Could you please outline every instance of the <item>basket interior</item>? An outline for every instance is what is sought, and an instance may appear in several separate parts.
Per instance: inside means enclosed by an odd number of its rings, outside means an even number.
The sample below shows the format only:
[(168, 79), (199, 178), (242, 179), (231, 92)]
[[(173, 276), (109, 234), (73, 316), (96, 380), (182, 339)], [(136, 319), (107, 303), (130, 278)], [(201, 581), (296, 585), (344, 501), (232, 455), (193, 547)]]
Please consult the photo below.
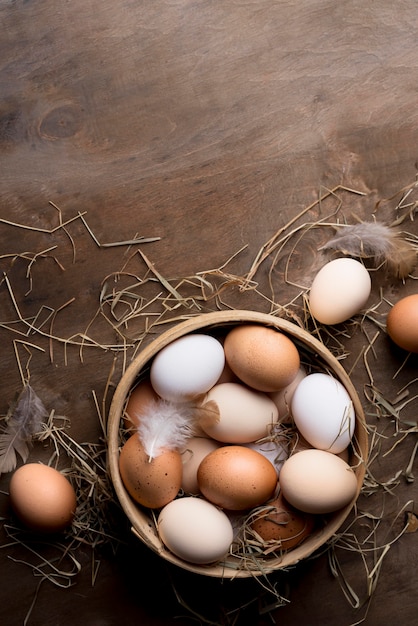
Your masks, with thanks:
[[(184, 569), (203, 575), (222, 578), (230, 578), (256, 576), (270, 573), (275, 570), (287, 568), (312, 554), (337, 532), (349, 514), (362, 487), (368, 450), (368, 438), (363, 410), (357, 393), (348, 375), (337, 360), (322, 343), (295, 324), (272, 315), (249, 311), (238, 311), (234, 310), (210, 313), (191, 318), (160, 335), (141, 352), (130, 365), (117, 386), (110, 409), (108, 424), (108, 460), (111, 477), (118, 499), (132, 526), (133, 533), (152, 550), (168, 561)], [(327, 371), (335, 377), (344, 385), (352, 400), (356, 416), (356, 426), (350, 449), (349, 464), (353, 467), (357, 481), (357, 492), (353, 500), (344, 508), (332, 514), (321, 517), (321, 524), (301, 544), (290, 550), (281, 554), (276, 553), (255, 561), (243, 561), (231, 555), (224, 562), (211, 565), (198, 565), (184, 561), (167, 550), (158, 536), (152, 512), (136, 504), (125, 489), (119, 471), (118, 459), (122, 438), (121, 422), (129, 393), (140, 378), (148, 369), (153, 358), (161, 349), (179, 337), (195, 332), (203, 332), (214, 335), (221, 335), (233, 326), (244, 323), (258, 323), (272, 327), (286, 334), (298, 347), (302, 359), (309, 360), (310, 366), (318, 371)]]

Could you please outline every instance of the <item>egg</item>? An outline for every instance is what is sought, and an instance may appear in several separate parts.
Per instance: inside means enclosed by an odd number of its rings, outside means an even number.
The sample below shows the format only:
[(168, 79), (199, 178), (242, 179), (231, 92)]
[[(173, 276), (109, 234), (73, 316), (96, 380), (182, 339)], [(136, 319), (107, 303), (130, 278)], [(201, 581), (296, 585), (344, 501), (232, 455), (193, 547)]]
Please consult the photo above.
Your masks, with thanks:
[(216, 385), (206, 395), (203, 407), (208, 416), (200, 422), (201, 427), (210, 437), (225, 443), (245, 443), (257, 440), (269, 434), (272, 425), (276, 423), (278, 418), (278, 410), (275, 404), (267, 394), (250, 388), (240, 383), (229, 382)]
[(35, 531), (42, 532), (59, 532), (70, 526), (74, 517), (77, 503), (75, 490), (67, 478), (60, 472), (52, 467), (38, 463), (27, 463), (16, 470), (13, 474), (9, 485), (10, 502), (13, 510), (16, 515), (25, 526)]
[(287, 386), (293, 381), (298, 372), (300, 364), (300, 356), (295, 344), (283, 333), (270, 327), (254, 324), (242, 324), (229, 331), (224, 339), (224, 347), (226, 362), (239, 379), (252, 388), (264, 392), (272, 392)]
[(260, 537), (262, 541), (267, 543), (274, 542), (278, 543), (278, 548), (282, 550), (288, 550), (297, 546), (307, 537), (312, 533), (315, 525), (315, 517), (311, 514), (305, 513), (294, 508), (280, 494), (277, 498), (267, 503), (251, 523), (251, 528)]
[(300, 366), (298, 373), (292, 382), (284, 388), (269, 394), (271, 398), (278, 408), (279, 420), (282, 422), (291, 419), (289, 411), (292, 397), (296, 388), (299, 383), (307, 374), (306, 370), (304, 366)]
[(312, 315), (318, 322), (329, 325), (342, 323), (361, 311), (366, 304), (371, 292), (371, 279), (369, 273), (362, 263), (354, 259), (342, 257), (328, 262), (316, 275), (312, 283), (309, 294), (309, 308)]
[(277, 476), (275, 468), (270, 461), (258, 452), (247, 447), (236, 445), (223, 446), (212, 452), (203, 459), (198, 468), (197, 477), (200, 490), (206, 499), (219, 507), (235, 511), (248, 509), (263, 503), (272, 496), (277, 484)]
[(126, 406), (124, 418), (124, 427), (129, 430), (139, 425), (141, 414), (154, 402), (158, 401), (158, 396), (154, 390), (149, 380), (145, 379), (138, 384), (131, 392)]
[(280, 436), (280, 425), (278, 424), (274, 430), (274, 438), (267, 438), (245, 444), (241, 444), (258, 452), (267, 458), (271, 462), (275, 469), (278, 476), (281, 468), (288, 455), (288, 439), (284, 435)]
[(389, 336), (394, 343), (401, 348), (409, 352), (418, 353), (418, 294), (412, 294), (401, 299), (395, 303), (389, 312), (386, 322), (387, 330)]
[(350, 396), (341, 382), (329, 374), (318, 372), (306, 376), (298, 385), (293, 395), (291, 403), (291, 412), (296, 426), (301, 435), (314, 447), (334, 453), (338, 453), (347, 448), (353, 436), (355, 425), (355, 413), (353, 404)]
[(181, 487), (186, 493), (198, 495), (200, 491), (197, 479), (197, 471), (200, 464), (204, 457), (211, 452), (217, 449), (221, 444), (213, 439), (204, 437), (191, 437), (188, 441), (186, 447), (181, 453), (183, 466)]
[(203, 499), (194, 497), (183, 497), (169, 503), (160, 512), (157, 522), (157, 529), (162, 542), (173, 554), (186, 561), (197, 564), (209, 564), (226, 557), (233, 539), (233, 529), (230, 521), (226, 514), (211, 503)]
[(337, 455), (322, 450), (312, 449), (307, 449), (294, 454), (285, 461), (280, 472), (280, 487), (283, 497), (294, 507), (306, 513), (319, 514), (324, 514), (336, 511), (352, 502), (357, 493), (357, 481), (355, 473), (349, 465)]
[(215, 338), (209, 335), (201, 334), (189, 334), (175, 340), (160, 350), (154, 358), (150, 370), (150, 378), (153, 389), (161, 398), (171, 401), (177, 401), (190, 400), (208, 391), (218, 380), (224, 371), (225, 355), (221, 343)]
[(130, 496), (139, 504), (153, 509), (162, 507), (175, 498), (180, 490), (182, 477), (182, 458), (179, 452), (175, 450), (165, 450), (150, 460), (144, 450), (138, 435), (133, 433), (123, 446), (119, 456), (119, 468), (122, 481)]

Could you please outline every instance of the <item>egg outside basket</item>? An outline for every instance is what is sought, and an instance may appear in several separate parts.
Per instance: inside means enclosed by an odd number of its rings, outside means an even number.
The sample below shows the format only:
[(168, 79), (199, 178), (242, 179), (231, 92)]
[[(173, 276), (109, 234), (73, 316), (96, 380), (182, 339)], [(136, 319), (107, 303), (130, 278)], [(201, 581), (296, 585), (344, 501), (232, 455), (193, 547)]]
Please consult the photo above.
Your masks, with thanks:
[[(132, 532), (147, 546), (167, 561), (194, 573), (219, 578), (243, 578), (268, 574), (275, 570), (288, 568), (311, 555), (336, 533), (348, 516), (360, 492), (363, 483), (368, 449), (368, 439), (364, 413), (357, 393), (349, 377), (342, 366), (324, 345), (294, 323), (268, 314), (244, 310), (207, 313), (187, 320), (166, 331), (144, 348), (132, 362), (121, 379), (115, 391), (109, 412), (108, 427), (108, 461), (111, 478), (118, 499), (132, 526)], [(353, 403), (356, 416), (356, 424), (351, 446), (351, 456), (348, 463), (353, 467), (357, 480), (357, 492), (351, 503), (335, 513), (328, 515), (322, 527), (318, 528), (298, 546), (287, 552), (274, 556), (262, 557), (262, 568), (260, 562), (260, 569), (240, 565), (233, 556), (228, 556), (224, 562), (211, 565), (198, 565), (186, 562), (168, 551), (162, 543), (157, 533), (153, 517), (148, 510), (137, 505), (131, 498), (124, 486), (119, 471), (119, 456), (122, 430), (121, 426), (125, 406), (130, 393), (141, 374), (147, 370), (152, 359), (160, 350), (173, 341), (187, 334), (198, 332), (213, 334), (219, 334), (221, 330), (228, 330), (234, 326), (245, 323), (257, 323), (273, 328), (287, 335), (310, 360), (317, 367), (332, 374), (344, 385)]]

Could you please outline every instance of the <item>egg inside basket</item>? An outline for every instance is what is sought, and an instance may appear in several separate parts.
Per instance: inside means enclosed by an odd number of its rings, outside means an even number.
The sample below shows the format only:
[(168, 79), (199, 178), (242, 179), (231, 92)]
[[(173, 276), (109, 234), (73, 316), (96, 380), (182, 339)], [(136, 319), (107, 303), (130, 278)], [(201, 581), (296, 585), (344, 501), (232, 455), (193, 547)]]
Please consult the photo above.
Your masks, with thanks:
[[(144, 348), (130, 364), (115, 390), (110, 409), (108, 423), (108, 455), (109, 469), (116, 494), (136, 536), (147, 546), (167, 561), (192, 572), (208, 576), (223, 578), (250, 577), (267, 574), (275, 570), (286, 568), (311, 555), (336, 533), (350, 513), (362, 487), (368, 450), (367, 430), (360, 400), (348, 375), (338, 361), (322, 343), (295, 324), (274, 316), (246, 310), (234, 310), (209, 313), (188, 319), (162, 334)], [(315, 516), (315, 523), (312, 530), (301, 543), (287, 550), (275, 549), (262, 550), (251, 542), (247, 549), (240, 538), (236, 551), (232, 546), (223, 558), (212, 563), (194, 563), (175, 555), (163, 542), (157, 528), (158, 510), (153, 510), (139, 504), (131, 497), (122, 479), (119, 462), (121, 450), (128, 436), (124, 425), (125, 409), (131, 393), (138, 381), (149, 373), (150, 365), (161, 350), (176, 340), (189, 334), (198, 333), (221, 338), (234, 328), (246, 324), (254, 324), (273, 329), (289, 338), (298, 349), (303, 366), (310, 372), (328, 373), (343, 386), (351, 401), (355, 416), (354, 432), (347, 450), (346, 461), (355, 475), (355, 492), (350, 501), (336, 511)], [(184, 497), (180, 490), (176, 499)]]

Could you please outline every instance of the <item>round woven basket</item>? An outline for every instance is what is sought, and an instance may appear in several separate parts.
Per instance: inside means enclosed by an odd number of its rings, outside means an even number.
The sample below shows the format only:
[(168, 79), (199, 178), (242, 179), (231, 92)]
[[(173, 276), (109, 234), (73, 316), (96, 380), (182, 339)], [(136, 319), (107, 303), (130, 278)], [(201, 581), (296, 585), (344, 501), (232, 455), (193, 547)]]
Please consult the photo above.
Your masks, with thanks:
[[(368, 438), (363, 410), (357, 393), (348, 375), (338, 361), (323, 344), (295, 324), (268, 314), (244, 310), (234, 310), (209, 313), (188, 319), (163, 333), (140, 352), (127, 369), (116, 388), (109, 411), (108, 428), (108, 461), (110, 474), (118, 500), (130, 522), (134, 533), (143, 543), (167, 561), (192, 572), (212, 577), (227, 578), (258, 576), (291, 566), (311, 555), (336, 533), (350, 513), (362, 487), (368, 450)], [(148, 370), (151, 361), (160, 350), (173, 341), (189, 333), (200, 332), (219, 334), (222, 329), (228, 330), (232, 327), (243, 323), (256, 323), (271, 327), (287, 335), (310, 360), (315, 366), (329, 372), (343, 384), (352, 400), (356, 415), (356, 425), (352, 442), (349, 462), (353, 467), (357, 480), (357, 492), (351, 503), (342, 509), (325, 517), (322, 527), (318, 528), (298, 546), (282, 554), (263, 558), (262, 568), (258, 569), (238, 568), (233, 556), (227, 558), (224, 562), (212, 565), (196, 565), (182, 560), (167, 550), (159, 538), (151, 512), (135, 503), (131, 498), (124, 486), (119, 471), (119, 455), (122, 442), (122, 423), (125, 407), (131, 391), (141, 374)]]

